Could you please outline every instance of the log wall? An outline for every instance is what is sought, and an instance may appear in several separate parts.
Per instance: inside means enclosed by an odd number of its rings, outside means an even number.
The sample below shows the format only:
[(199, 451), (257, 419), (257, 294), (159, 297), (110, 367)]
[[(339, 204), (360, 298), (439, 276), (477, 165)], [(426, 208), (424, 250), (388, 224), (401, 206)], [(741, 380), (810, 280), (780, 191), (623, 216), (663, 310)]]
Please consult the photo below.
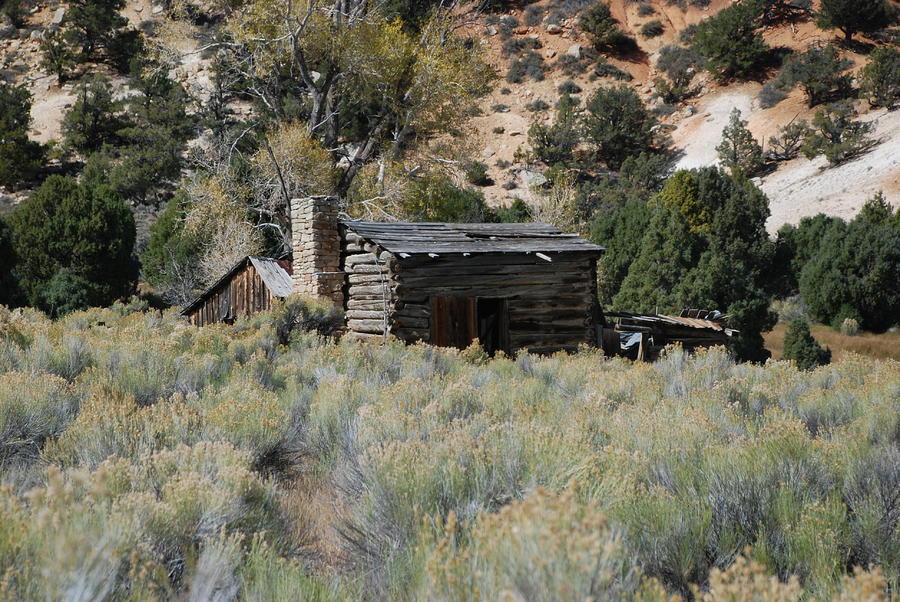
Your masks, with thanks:
[(271, 309), (274, 298), (251, 263), (247, 261), (245, 265), (230, 279), (220, 284), (214, 291), (210, 292), (202, 304), (189, 314), (189, 321), (196, 326), (204, 326), (210, 324), (234, 320), (238, 318), (248, 316), (254, 313)]
[(558, 253), (549, 262), (532, 254), (493, 254), (396, 257), (346, 229), (342, 237), (342, 268), (347, 275), (344, 291), (348, 336), (358, 339), (379, 337), (388, 332), (407, 342), (430, 341), (431, 297), (487, 297), (508, 299), (510, 351), (527, 348), (538, 353), (576, 349), (580, 343), (597, 344), (592, 314), (596, 305), (596, 258), (588, 253)]

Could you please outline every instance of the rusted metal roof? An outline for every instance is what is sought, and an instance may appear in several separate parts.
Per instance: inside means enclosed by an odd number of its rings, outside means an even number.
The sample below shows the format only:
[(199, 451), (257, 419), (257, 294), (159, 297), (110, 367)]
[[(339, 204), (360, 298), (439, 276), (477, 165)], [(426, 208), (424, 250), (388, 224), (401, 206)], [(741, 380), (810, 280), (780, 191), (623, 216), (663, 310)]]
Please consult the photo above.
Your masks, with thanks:
[(191, 302), (181, 311), (181, 315), (188, 315), (200, 306), (213, 294), (249, 263), (253, 265), (262, 280), (273, 296), (282, 298), (291, 294), (293, 286), (289, 270), (290, 262), (289, 260), (252, 256), (247, 256), (240, 260), (227, 272), (212, 285)]
[(600, 255), (605, 249), (574, 234), (568, 234), (548, 224), (538, 223), (393, 223), (350, 221), (341, 222), (347, 229), (390, 252), (398, 255), (435, 253), (439, 254), (528, 253), (553, 253), (574, 252)]

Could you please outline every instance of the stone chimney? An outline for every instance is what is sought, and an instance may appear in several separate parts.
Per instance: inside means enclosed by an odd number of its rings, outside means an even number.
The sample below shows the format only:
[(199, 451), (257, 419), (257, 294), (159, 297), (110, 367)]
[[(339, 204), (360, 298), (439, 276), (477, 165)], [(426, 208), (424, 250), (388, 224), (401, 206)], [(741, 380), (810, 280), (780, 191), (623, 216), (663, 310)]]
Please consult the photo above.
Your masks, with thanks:
[(343, 304), (344, 275), (340, 271), (340, 256), (341, 244), (338, 226), (338, 202), (336, 197), (328, 196), (314, 196), (291, 200), (292, 247), (293, 259), (293, 291), (298, 294), (311, 297), (332, 299), (340, 308)]

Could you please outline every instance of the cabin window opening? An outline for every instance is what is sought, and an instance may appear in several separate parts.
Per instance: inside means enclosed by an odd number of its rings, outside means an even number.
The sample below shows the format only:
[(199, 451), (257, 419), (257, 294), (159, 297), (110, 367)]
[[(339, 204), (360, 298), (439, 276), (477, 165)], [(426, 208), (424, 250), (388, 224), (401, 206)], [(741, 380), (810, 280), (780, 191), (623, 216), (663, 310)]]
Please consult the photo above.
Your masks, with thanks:
[(509, 334), (508, 301), (504, 298), (452, 297), (431, 297), (431, 341), (433, 345), (463, 349), (467, 347), (477, 338), (487, 353), (492, 356), (499, 350), (509, 351)]

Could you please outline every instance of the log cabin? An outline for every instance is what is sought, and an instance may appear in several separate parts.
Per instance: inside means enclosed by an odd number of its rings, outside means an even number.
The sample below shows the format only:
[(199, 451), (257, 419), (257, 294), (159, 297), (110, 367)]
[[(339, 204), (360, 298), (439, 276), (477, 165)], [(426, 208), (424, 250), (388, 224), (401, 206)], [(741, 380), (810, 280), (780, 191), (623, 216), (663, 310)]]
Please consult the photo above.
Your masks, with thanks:
[[(321, 196), (294, 200), (291, 204), (292, 260), (290, 272), (277, 262), (267, 264), (267, 268), (283, 270), (276, 280), (281, 283), (290, 277), (292, 293), (330, 299), (345, 310), (347, 338), (370, 339), (393, 335), (406, 342), (424, 341), (439, 346), (465, 348), (477, 338), (488, 353), (526, 349), (537, 354), (576, 349), (580, 344), (598, 345), (598, 325), (602, 319), (597, 298), (596, 263), (604, 248), (546, 224), (390, 223), (340, 220), (336, 198)], [(183, 311), (197, 326), (268, 309), (271, 299), (282, 295), (285, 287), (269, 288), (254, 259), (249, 257)], [(247, 288), (237, 280), (256, 277), (268, 291), (235, 297), (233, 291)]]

